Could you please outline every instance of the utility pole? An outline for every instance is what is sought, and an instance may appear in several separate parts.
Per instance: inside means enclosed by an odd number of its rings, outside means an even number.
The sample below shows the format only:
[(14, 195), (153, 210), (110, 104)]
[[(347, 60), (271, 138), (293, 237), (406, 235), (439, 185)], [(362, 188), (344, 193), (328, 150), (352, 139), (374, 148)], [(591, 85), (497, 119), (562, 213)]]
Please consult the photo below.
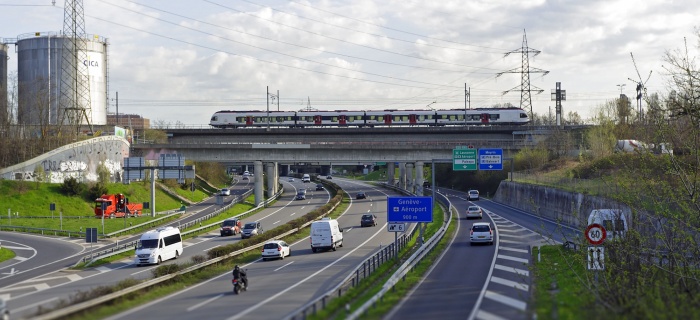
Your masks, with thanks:
[(467, 108), (471, 109), (470, 108), (470, 88), (468, 88), (466, 82), (465, 84), (465, 116), (464, 114), (465, 127), (467, 124), (467, 120), (468, 122), (467, 115)]
[(551, 100), (556, 102), (556, 125), (563, 128), (562, 113), (563, 113), (562, 108), (561, 101), (566, 101), (566, 90), (561, 90), (561, 82), (556, 82), (556, 89), (551, 91)]
[(531, 97), (531, 92), (541, 93), (545, 90), (530, 85), (530, 73), (543, 73), (543, 76), (550, 72), (548, 71), (537, 68), (529, 68), (529, 56), (532, 52), (533, 57), (539, 54), (541, 51), (533, 49), (528, 47), (526, 35), (524, 30), (522, 46), (521, 48), (508, 52), (503, 56), (507, 56), (513, 53), (521, 53), (521, 67), (498, 73), (496, 74), (497, 78), (505, 73), (521, 73), (521, 83), (519, 87), (515, 87), (509, 90), (503, 91), (503, 96), (511, 91), (521, 91), (521, 96), (520, 107), (524, 109), (529, 109), (531, 120), (533, 116)]

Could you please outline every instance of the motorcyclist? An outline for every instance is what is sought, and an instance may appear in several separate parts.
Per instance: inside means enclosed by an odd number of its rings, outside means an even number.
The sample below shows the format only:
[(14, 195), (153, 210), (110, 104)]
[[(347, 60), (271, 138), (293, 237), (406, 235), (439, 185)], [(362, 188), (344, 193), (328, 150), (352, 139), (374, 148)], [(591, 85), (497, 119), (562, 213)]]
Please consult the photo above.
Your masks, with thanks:
[(243, 283), (245, 288), (247, 288), (248, 283), (247, 279), (247, 275), (245, 271), (242, 269), (240, 269), (238, 265), (235, 265), (235, 266), (232, 273), (234, 279), (240, 279)]

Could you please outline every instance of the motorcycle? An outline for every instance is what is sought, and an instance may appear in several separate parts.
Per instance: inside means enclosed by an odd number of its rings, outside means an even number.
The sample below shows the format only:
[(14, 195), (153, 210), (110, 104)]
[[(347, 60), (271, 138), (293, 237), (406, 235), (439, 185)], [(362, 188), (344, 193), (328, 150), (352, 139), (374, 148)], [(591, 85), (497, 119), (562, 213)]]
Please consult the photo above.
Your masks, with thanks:
[(237, 294), (242, 291), (246, 291), (247, 289), (244, 285), (241, 279), (233, 278), (235, 279), (232, 279), (233, 290), (234, 294)]

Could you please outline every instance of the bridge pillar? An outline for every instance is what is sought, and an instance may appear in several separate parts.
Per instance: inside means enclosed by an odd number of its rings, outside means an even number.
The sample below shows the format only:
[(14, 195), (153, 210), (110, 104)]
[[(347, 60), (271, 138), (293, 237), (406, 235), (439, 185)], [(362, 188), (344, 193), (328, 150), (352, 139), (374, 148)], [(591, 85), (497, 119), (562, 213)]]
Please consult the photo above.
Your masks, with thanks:
[(265, 169), (267, 181), (267, 194), (268, 198), (272, 196), (275, 193), (276, 179), (274, 164), (273, 162), (267, 162), (266, 164), (265, 162), (266, 171)]
[(395, 163), (393, 162), (388, 162), (387, 160), (387, 183), (392, 186), (395, 185)]
[(254, 182), (255, 205), (257, 206), (264, 202), (264, 196), (263, 179), (264, 173), (263, 166), (263, 162), (258, 160), (254, 162), (254, 178), (255, 184)]
[(405, 189), (406, 187), (406, 164), (402, 162), (399, 162), (398, 167), (399, 165), (399, 175), (398, 179), (399, 179), (398, 183), (398, 187), (401, 189)]
[(415, 193), (413, 176), (414, 172), (414, 164), (412, 163), (407, 163), (405, 164), (406, 170), (405, 168), (406, 174), (406, 184), (407, 184), (405, 189), (409, 191), (411, 193)]
[(423, 171), (424, 167), (424, 162), (419, 161), (415, 163), (415, 185), (416, 193), (420, 196), (424, 195), (423, 194), (423, 179), (424, 175)]

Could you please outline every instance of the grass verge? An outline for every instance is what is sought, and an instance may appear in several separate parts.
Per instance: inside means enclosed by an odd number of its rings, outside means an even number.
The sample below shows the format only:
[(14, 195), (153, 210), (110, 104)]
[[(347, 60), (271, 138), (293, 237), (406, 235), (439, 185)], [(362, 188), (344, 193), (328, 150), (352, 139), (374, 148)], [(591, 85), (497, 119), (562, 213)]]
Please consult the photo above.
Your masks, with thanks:
[(12, 259), (13, 258), (16, 256), (14, 252), (11, 250), (4, 248), (0, 248), (0, 262), (1, 262)]
[(583, 317), (582, 312), (593, 303), (595, 297), (586, 291), (579, 278), (580, 274), (587, 272), (580, 256), (580, 252), (569, 250), (564, 250), (561, 245), (541, 246), (533, 252), (534, 270), (534, 290), (533, 299), (537, 319), (579, 319)]

